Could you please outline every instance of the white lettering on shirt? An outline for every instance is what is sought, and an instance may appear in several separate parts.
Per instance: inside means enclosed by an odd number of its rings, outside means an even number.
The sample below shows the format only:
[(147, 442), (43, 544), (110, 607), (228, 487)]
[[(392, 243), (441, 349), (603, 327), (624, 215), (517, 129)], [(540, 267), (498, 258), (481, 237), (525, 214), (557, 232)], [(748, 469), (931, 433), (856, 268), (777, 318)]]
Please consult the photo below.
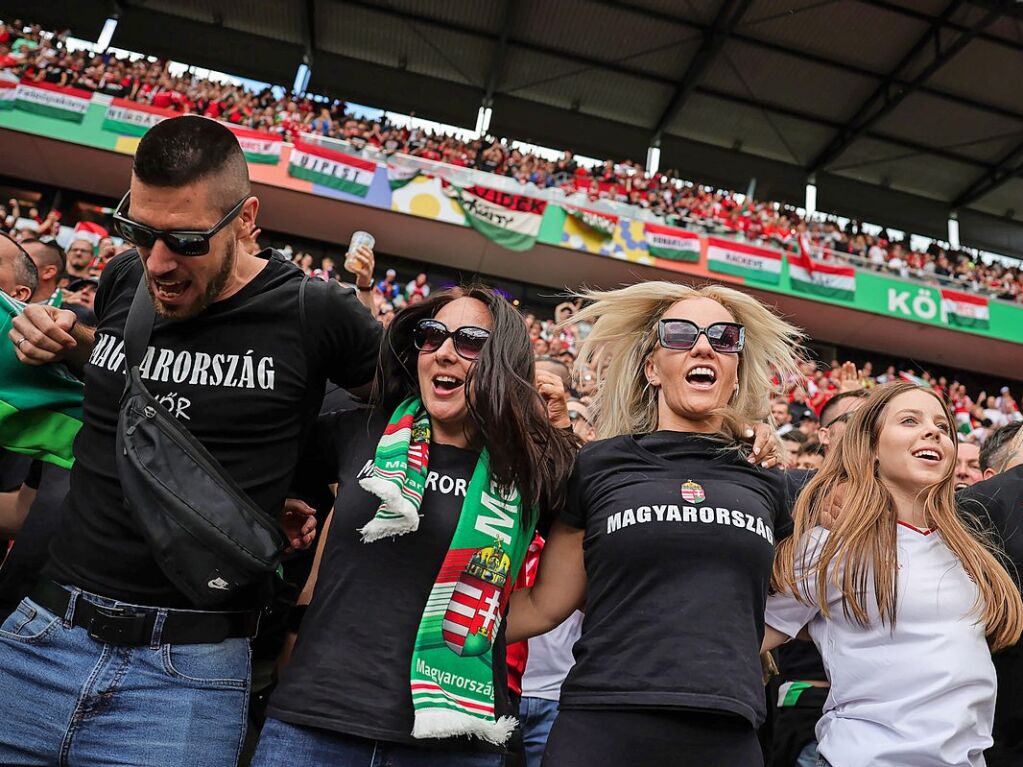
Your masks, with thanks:
[(680, 509), (677, 505), (653, 505), (627, 509), (609, 514), (606, 520), (606, 533), (610, 534), (634, 525), (665, 522), (715, 524), (732, 527), (754, 533), (768, 542), (774, 544), (773, 530), (759, 517), (736, 510), (721, 508), (684, 506)]

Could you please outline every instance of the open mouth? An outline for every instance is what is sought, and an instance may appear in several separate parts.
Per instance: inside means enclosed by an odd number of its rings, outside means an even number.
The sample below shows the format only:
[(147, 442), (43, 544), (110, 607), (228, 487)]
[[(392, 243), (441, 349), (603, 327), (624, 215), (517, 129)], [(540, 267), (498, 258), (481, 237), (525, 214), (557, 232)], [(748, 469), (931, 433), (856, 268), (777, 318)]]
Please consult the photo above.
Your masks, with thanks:
[(934, 464), (940, 463), (942, 459), (941, 454), (933, 449), (925, 448), (923, 449), (919, 449), (912, 452), (913, 457)]
[(716, 373), (712, 368), (704, 366), (693, 367), (686, 375), (685, 379), (687, 383), (696, 388), (701, 389), (711, 389), (716, 381)]
[(465, 380), (454, 376), (446, 375), (437, 375), (432, 378), (432, 382), (434, 387), (435, 392), (443, 396), (448, 395), (456, 391), (463, 386)]
[(178, 281), (174, 282), (159, 280), (153, 280), (152, 284), (156, 295), (161, 301), (172, 302), (181, 296), (188, 288), (190, 284), (189, 280)]

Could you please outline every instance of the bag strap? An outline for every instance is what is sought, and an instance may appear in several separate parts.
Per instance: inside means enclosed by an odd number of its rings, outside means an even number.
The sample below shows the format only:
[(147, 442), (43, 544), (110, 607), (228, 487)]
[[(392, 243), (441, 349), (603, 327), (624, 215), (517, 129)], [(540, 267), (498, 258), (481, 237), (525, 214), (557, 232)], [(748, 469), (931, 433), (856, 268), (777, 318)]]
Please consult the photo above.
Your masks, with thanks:
[(151, 337), (155, 321), (155, 310), (146, 283), (146, 278), (144, 272), (141, 276), (126, 320), (123, 337), (125, 354), (128, 369), (138, 366), (142, 360)]

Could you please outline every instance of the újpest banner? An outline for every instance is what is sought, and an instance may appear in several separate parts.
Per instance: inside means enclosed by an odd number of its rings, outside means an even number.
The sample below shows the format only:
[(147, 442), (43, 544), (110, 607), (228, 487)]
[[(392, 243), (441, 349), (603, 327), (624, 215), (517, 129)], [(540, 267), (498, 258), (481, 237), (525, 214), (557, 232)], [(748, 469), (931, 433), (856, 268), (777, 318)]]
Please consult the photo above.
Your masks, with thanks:
[(43, 82), (31, 82), (22, 80), (16, 88), (15, 107), (20, 110), (48, 117), (75, 122), (82, 122), (90, 104), (92, 96), (90, 92), (74, 88), (66, 88)]
[(163, 120), (177, 116), (181, 114), (168, 109), (164, 109), (119, 98), (113, 98), (107, 109), (103, 123), (103, 129), (112, 132), (127, 136), (142, 136), (152, 127)]
[(296, 140), (291, 152), (288, 171), (290, 176), (361, 197), (365, 197), (368, 193), (377, 167), (374, 162)]
[(649, 254), (655, 257), (676, 261), (695, 262), (699, 259), (701, 245), (700, 236), (696, 233), (652, 223), (644, 223), (644, 232)]
[(777, 251), (739, 242), (711, 237), (707, 237), (707, 265), (709, 270), (762, 282), (776, 284), (780, 282), (782, 254)]
[(976, 329), (988, 329), (990, 320), (988, 299), (984, 296), (946, 289), (941, 289), (942, 314), (947, 324), (956, 327)]
[(237, 138), (247, 161), (252, 163), (263, 164), (276, 164), (280, 158), (284, 142), (280, 135), (246, 128), (223, 122), (223, 123)]
[(490, 240), (510, 250), (523, 251), (532, 248), (536, 241), (547, 204), (544, 200), (500, 191), (476, 185), (463, 188), (449, 185), (444, 188), (447, 194), (457, 200), (465, 215), (467, 223)]

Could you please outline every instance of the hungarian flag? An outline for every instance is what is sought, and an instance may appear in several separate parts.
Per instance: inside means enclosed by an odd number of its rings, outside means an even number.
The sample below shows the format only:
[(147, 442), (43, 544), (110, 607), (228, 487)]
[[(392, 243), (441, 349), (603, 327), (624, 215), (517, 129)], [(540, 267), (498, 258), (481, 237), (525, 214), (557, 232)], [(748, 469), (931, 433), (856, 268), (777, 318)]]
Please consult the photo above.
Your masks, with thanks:
[(103, 123), (103, 129), (120, 135), (133, 136), (142, 136), (152, 127), (163, 120), (179, 115), (174, 111), (135, 102), (119, 98), (113, 98), (107, 109)]
[(0, 76), (0, 110), (13, 109), (15, 105), (16, 93), (18, 84), (17, 80), (4, 79)]
[(612, 237), (619, 221), (619, 216), (612, 214), (590, 210), (569, 205), (563, 205), (564, 210), (577, 221), (590, 229), (598, 236), (605, 239)]
[(87, 221), (79, 221), (74, 228), (74, 237), (86, 240), (93, 244), (94, 250), (98, 245), (100, 240), (109, 236), (109, 232), (105, 228), (98, 224)]
[(42, 82), (30, 82), (22, 80), (16, 89), (15, 106), (20, 110), (54, 118), (75, 122), (82, 121), (93, 96), (90, 92), (74, 88), (62, 87)]
[(777, 284), (780, 280), (782, 257), (780, 252), (730, 240), (707, 237), (707, 249), (708, 269), (714, 271), (765, 283)]
[(248, 162), (260, 164), (275, 164), (279, 161), (284, 142), (280, 135), (246, 128), (227, 123), (223, 123), (236, 137)]
[(290, 176), (361, 197), (367, 196), (377, 167), (374, 162), (296, 140), (291, 152), (288, 171)]
[(387, 168), (388, 179), (390, 188), (393, 192), (406, 186), (422, 174), (420, 169), (392, 163), (388, 163)]
[(0, 290), (0, 448), (46, 461), (68, 469), (73, 463), (72, 444), (82, 422), (83, 384), (59, 364), (29, 366), (18, 361), (13, 344), (8, 338), (13, 318), (22, 312), (24, 305)]
[(798, 252), (789, 254), (789, 267), (793, 290), (809, 294), (848, 301), (855, 301), (856, 279), (856, 269), (851, 266), (830, 264), (813, 260), (809, 251), (809, 241), (804, 232), (797, 238)]
[(941, 288), (942, 313), (946, 323), (951, 326), (974, 329), (987, 329), (989, 325), (989, 302), (987, 297)]
[(532, 248), (536, 241), (547, 203), (540, 199), (499, 191), (477, 185), (461, 188), (446, 183), (445, 192), (459, 203), (465, 215), (467, 223), (490, 240), (510, 250), (523, 251)]
[(899, 376), (901, 380), (908, 382), (920, 387), (927, 388), (932, 388), (930, 383), (925, 379), (911, 374), (907, 372), (900, 372)]
[(676, 261), (695, 262), (699, 260), (701, 242), (698, 234), (683, 230), (652, 223), (644, 223), (645, 238), (650, 256)]

